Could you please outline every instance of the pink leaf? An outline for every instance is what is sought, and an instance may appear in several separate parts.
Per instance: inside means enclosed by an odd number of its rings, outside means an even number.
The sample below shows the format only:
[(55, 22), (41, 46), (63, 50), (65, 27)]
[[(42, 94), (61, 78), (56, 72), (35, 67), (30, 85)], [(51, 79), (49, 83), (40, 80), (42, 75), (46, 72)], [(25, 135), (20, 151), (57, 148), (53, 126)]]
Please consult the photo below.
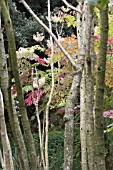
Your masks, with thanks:
[(109, 37), (111, 38), (108, 38), (108, 42), (113, 42), (113, 37)]
[(58, 74), (58, 78), (64, 78), (64, 74), (63, 73), (59, 75)]
[[(43, 93), (42, 94), (42, 90), (41, 89), (39, 93), (38, 90), (34, 90), (34, 92), (31, 92), (26, 95), (27, 99), (26, 97), (25, 102), (26, 106), (32, 106), (30, 105), (35, 104), (36, 101), (38, 100), (39, 101)], [(34, 94), (34, 97), (31, 96)]]
[(113, 52), (112, 51), (108, 51), (107, 54), (113, 54)]
[(103, 111), (103, 115), (104, 117), (113, 118), (113, 110), (108, 110), (104, 112)]
[(42, 65), (46, 64), (45, 63), (45, 60), (39, 57), (37, 57), (36, 60), (37, 61)]

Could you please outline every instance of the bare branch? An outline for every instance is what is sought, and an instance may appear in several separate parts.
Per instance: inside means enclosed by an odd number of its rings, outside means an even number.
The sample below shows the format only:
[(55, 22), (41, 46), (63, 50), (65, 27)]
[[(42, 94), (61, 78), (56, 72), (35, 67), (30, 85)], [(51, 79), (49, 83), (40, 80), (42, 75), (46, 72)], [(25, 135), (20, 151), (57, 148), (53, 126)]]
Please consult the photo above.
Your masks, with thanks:
[[(51, 64), (51, 69), (52, 83), (51, 90), (49, 95), (49, 99), (47, 103), (46, 110), (45, 119), (46, 117), (46, 123), (45, 130), (46, 134), (45, 139), (45, 158), (46, 166), (46, 170), (49, 170), (49, 164), (48, 149), (48, 134), (49, 136), (48, 132), (49, 128), (48, 130), (49, 126), (49, 110), (52, 99), (54, 88), (54, 64), (53, 60), (54, 56), (54, 49), (52, 36), (50, 35), (51, 50), (51, 62), (50, 66)], [(48, 16), (49, 28), (52, 33), (51, 15), (50, 6), (50, 0), (48, 0)]]
[(82, 14), (82, 11), (81, 10), (76, 8), (70, 4), (65, 0), (62, 0), (67, 7), (70, 8), (79, 13)]
[(71, 62), (72, 66), (76, 68), (76, 64), (75, 63), (71, 57), (61, 44), (56, 37), (52, 32), (42, 21), (43, 20), (40, 20), (37, 16), (28, 5), (24, 0), (20, 0), (20, 4), (21, 2), (24, 6), (29, 12), (38, 23), (49, 33), (59, 47), (69, 61)]

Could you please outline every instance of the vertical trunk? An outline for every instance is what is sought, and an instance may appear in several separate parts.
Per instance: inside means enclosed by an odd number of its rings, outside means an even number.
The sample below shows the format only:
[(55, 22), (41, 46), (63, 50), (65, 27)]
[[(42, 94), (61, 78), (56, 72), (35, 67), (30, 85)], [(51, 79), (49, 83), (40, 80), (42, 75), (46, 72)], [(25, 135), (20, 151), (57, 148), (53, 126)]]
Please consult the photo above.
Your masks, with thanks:
[(82, 73), (82, 72), (83, 67), (81, 63), (79, 70), (79, 74), (75, 74), (73, 78), (73, 80), (71, 88), (67, 101), (65, 109), (64, 122), (65, 120), (65, 126), (64, 143), (64, 170), (73, 170), (73, 148), (74, 132), (74, 108), (76, 104), (78, 92), (79, 90), (79, 86)]
[(82, 77), (80, 87), (80, 131), (81, 147), (81, 162), (82, 170), (88, 170), (87, 161), (87, 157), (86, 142), (86, 121), (85, 106), (85, 83), (86, 79), (85, 75), (84, 71), (85, 73), (85, 68), (82, 75)]
[(104, 124), (103, 115), (103, 108), (104, 100), (103, 98), (104, 94), (105, 78), (106, 60), (107, 43), (108, 35), (108, 7), (104, 8), (106, 9), (100, 11), (100, 38), (99, 51), (97, 67), (96, 85), (95, 100), (95, 120), (94, 124), (95, 142), (95, 170), (105, 170), (105, 152), (104, 137), (103, 128)]
[(11, 150), (11, 149), (8, 136), (6, 128), (5, 120), (4, 115), (4, 111), (3, 96), (0, 88), (0, 120), (1, 128), (1, 132), (0, 136), (1, 134), (1, 138), (3, 149), (3, 153), (4, 161), (3, 165), (4, 165), (3, 169), (5, 170), (9, 169), (7, 170), (14, 170), (13, 163), (12, 155)]
[[(0, 150), (0, 159), (1, 167), (3, 168), (4, 167), (4, 163), (2, 153), (1, 148)], [(1, 133), (1, 132), (0, 131), (0, 133)], [(0, 139), (1, 139), (1, 138), (0, 137)]]
[[(7, 169), (12, 170), (13, 170), (13, 166), (12, 155), (10, 146), (9, 139), (7, 133), (5, 121), (4, 115), (4, 111), (3, 96), (1, 90), (1, 86), (0, 89), (0, 135), (3, 147), (4, 159), (4, 165), (3, 163), (4, 167), (3, 168), (7, 170)], [(0, 67), (0, 73), (1, 73), (1, 68), (2, 70), (4, 67), (4, 75), (3, 73), (3, 75), (1, 74), (0, 75), (0, 85), (2, 81), (1, 80), (2, 79), (1, 75), (3, 76), (4, 77), (3, 78), (7, 75), (6, 66), (5, 69), (4, 66), (5, 66), (6, 63), (5, 63), (2, 56), (3, 53), (5, 58), (4, 48), (3, 39), (1, 27), (1, 6), (0, 9), (0, 56), (1, 60), (0, 64), (1, 62)], [(3, 67), (3, 68), (1, 67), (2, 65)]]
[(22, 93), (22, 89), (19, 77), (18, 66), (17, 64), (16, 49), (14, 37), (14, 34), (10, 17), (9, 13), (8, 8), (7, 8), (4, 0), (1, 0), (0, 3), (2, 11), (2, 13), (4, 20), (7, 36), (9, 52), (10, 59), (12, 67), (12, 69), (16, 84), (18, 98), (20, 109), (21, 119), (24, 132), (27, 143), (27, 147), (29, 156), (29, 159), (32, 169), (35, 170), (37, 169), (37, 157), (34, 142), (32, 135), (26, 110), (24, 102), (24, 98)]
[[(90, 55), (92, 54), (90, 53), (92, 49), (91, 48), (91, 44), (92, 42), (94, 46), (93, 40), (94, 42), (94, 32), (92, 35), (92, 31), (94, 28), (93, 10), (90, 10), (90, 8), (88, 8), (87, 15), (88, 16), (87, 19), (86, 38), (87, 36), (86, 47), (86, 86), (85, 90), (86, 100), (85, 110), (86, 118), (86, 135), (87, 159), (87, 165), (89, 170), (94, 170), (94, 126), (93, 109), (93, 101), (94, 99), (93, 94), (94, 96), (93, 89), (93, 85), (94, 87), (93, 80), (94, 79), (93, 76), (92, 61), (93, 61), (91, 57), (95, 57)], [(93, 50), (94, 52), (94, 49)]]
[[(83, 68), (84, 64), (85, 50), (84, 51), (85, 45), (86, 44), (82, 43), (81, 48), (80, 50), (79, 48), (79, 54), (78, 59), (76, 63), (77, 68), (78, 69), (74, 70), (74, 75), (72, 85), (69, 94), (66, 104), (65, 111), (64, 119), (65, 123), (64, 141), (64, 170), (73, 170), (73, 148), (74, 130), (74, 108), (76, 104), (77, 98), (78, 93), (81, 79), (82, 75)], [(85, 36), (86, 12), (86, 0), (84, 3), (84, 14), (82, 16), (82, 21), (83, 21), (82, 26), (82, 30), (81, 43), (82, 41), (84, 42), (86, 36)]]
[[(82, 74), (82, 77), (80, 85), (80, 131), (81, 147), (81, 164), (82, 170), (87, 170), (87, 157), (86, 142), (86, 123), (85, 108), (85, 86), (86, 76), (85, 78), (86, 71), (84, 67), (84, 70)], [(81, 27), (81, 21), (80, 17), (81, 18), (79, 13), (77, 13), (77, 31), (78, 45), (79, 52), (80, 51), (83, 43), (84, 45), (82, 49), (84, 52), (85, 50), (85, 39), (81, 40), (82, 31), (83, 31)], [(82, 6), (82, 2), (79, 2), (79, 8), (83, 7)], [(87, 25), (84, 25), (84, 33), (86, 29), (85, 26)]]
[[(50, 55), (51, 59), (51, 63), (50, 66), (51, 64), (51, 69), (52, 83), (51, 89), (49, 97), (46, 108), (46, 113), (45, 117), (46, 119), (45, 134), (46, 132), (45, 141), (45, 159), (46, 165), (45, 170), (49, 170), (49, 164), (48, 149), (48, 137), (49, 133), (48, 135), (49, 120), (49, 112), (50, 102), (51, 104), (54, 88), (54, 61), (53, 63), (54, 55), (54, 51), (53, 40), (51, 36), (50, 35), (51, 50), (51, 57)], [(50, 0), (48, 0), (48, 16), (49, 28), (52, 32), (51, 16), (50, 5)]]
[[(81, 145), (81, 156), (82, 166), (82, 170), (88, 170), (86, 169), (93, 170), (94, 168), (94, 141), (93, 143), (94, 137), (94, 129), (93, 124), (94, 126), (93, 117), (93, 80), (92, 65), (92, 61), (94, 61), (90, 58), (94, 56), (89, 52), (93, 49), (91, 48), (94, 45), (92, 39), (94, 38), (93, 35), (94, 35), (92, 32), (94, 28), (93, 25), (93, 10), (90, 10), (88, 3), (88, 1), (86, 0), (84, 5), (86, 5), (86, 11), (85, 26), (84, 24), (81, 31), (84, 32), (82, 31), (86, 32), (86, 36), (80, 41), (79, 49), (83, 51), (84, 52), (85, 50), (85, 53), (86, 59), (84, 72), (82, 76), (80, 91), (80, 127)], [(82, 47), (81, 49), (83, 43), (84, 45), (83, 49)], [(93, 50), (93, 55), (94, 53), (94, 48)], [(91, 45), (92, 43), (92, 46)]]
[(86, 59), (85, 68), (85, 72), (83, 75), (81, 83), (80, 96), (81, 96), (80, 101), (80, 106), (81, 104), (80, 111), (80, 120), (81, 144), (81, 149), (82, 155), (81, 153), (82, 165), (82, 170), (93, 170), (94, 168), (94, 128), (93, 109), (93, 103), (94, 97), (93, 88), (94, 84), (93, 77), (93, 66), (94, 50), (93, 45), (94, 47), (94, 30), (93, 10), (91, 11), (88, 7), (87, 14), (87, 18), (86, 23), (87, 21), (86, 32)]

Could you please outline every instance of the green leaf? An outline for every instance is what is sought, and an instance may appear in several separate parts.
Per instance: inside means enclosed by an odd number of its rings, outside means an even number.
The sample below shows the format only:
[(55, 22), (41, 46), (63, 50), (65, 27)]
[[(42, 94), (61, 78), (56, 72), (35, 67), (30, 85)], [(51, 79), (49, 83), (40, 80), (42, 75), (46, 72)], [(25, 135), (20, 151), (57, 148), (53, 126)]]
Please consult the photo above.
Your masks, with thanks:
[(107, 129), (107, 132), (109, 132), (113, 131), (113, 127), (111, 127)]
[(68, 21), (67, 26), (70, 27), (71, 25), (70, 21), (69, 23)]
[(32, 117), (31, 115), (31, 121), (34, 121), (36, 117), (34, 114)]
[(34, 90), (33, 89), (31, 85), (30, 86), (28, 85), (29, 86), (25, 85), (27, 86), (23, 87), (23, 90), (27, 93), (30, 91)]
[(102, 10), (104, 9), (109, 1), (110, 0), (98, 0), (97, 3), (97, 7)]

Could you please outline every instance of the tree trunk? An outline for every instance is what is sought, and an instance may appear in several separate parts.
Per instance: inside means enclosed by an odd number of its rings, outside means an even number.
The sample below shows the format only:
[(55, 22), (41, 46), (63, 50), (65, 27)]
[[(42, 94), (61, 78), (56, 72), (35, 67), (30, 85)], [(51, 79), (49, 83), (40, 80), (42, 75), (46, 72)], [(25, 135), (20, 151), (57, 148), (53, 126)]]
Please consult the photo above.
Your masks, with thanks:
[(80, 49), (79, 47), (79, 55), (76, 64), (76, 68), (74, 70), (74, 75), (72, 85), (69, 94), (66, 104), (65, 111), (64, 119), (65, 123), (64, 141), (64, 170), (73, 170), (73, 149), (74, 131), (74, 109), (76, 105), (77, 101), (78, 92), (79, 92), (80, 83), (82, 75), (83, 67), (84, 67), (85, 47), (85, 40), (86, 34), (85, 36), (86, 13), (87, 8), (86, 1), (84, 3), (84, 14), (82, 16), (82, 26), (81, 30), (82, 30), (81, 40), (82, 44)]
[(95, 101), (95, 117), (94, 124), (95, 142), (95, 170), (104, 170), (106, 169), (105, 164), (105, 152), (104, 135), (103, 131), (104, 129), (104, 125), (103, 110), (104, 98), (103, 100), (104, 93), (105, 79), (106, 61), (107, 42), (108, 36), (108, 7), (104, 8), (106, 9), (100, 11), (100, 38), (99, 51), (97, 67), (96, 84)]
[(65, 127), (64, 142), (64, 170), (73, 170), (73, 148), (74, 132), (74, 108), (76, 104), (78, 92), (79, 90), (79, 86), (82, 73), (82, 70), (83, 68), (81, 63), (80, 67), (79, 74), (74, 75), (72, 84), (70, 92), (66, 103), (64, 119), (65, 123)]
[(85, 105), (86, 123), (86, 139), (87, 157), (87, 165), (88, 170), (94, 170), (94, 122), (93, 113), (94, 95), (93, 91), (94, 89), (94, 81), (92, 65), (92, 61), (93, 61), (91, 57), (95, 58), (94, 57), (90, 52), (93, 50), (93, 51), (95, 50), (91, 48), (91, 44), (92, 42), (94, 46), (93, 40), (94, 42), (94, 23), (93, 12), (93, 8), (91, 11), (90, 7), (88, 7), (87, 14), (88, 17), (87, 18), (86, 36), (86, 69), (86, 83), (85, 92), (86, 98), (85, 103), (86, 101)]
[(87, 157), (86, 142), (86, 118), (85, 105), (86, 101), (85, 103), (85, 83), (86, 79), (85, 75), (86, 76), (84, 72), (85, 72), (85, 68), (82, 75), (82, 77), (80, 87), (80, 131), (81, 147), (81, 162), (82, 170), (88, 170), (87, 161)]
[(6, 128), (5, 120), (4, 115), (4, 111), (3, 96), (0, 88), (0, 122), (1, 128), (1, 132), (0, 136), (1, 134), (1, 138), (3, 149), (3, 161), (4, 159), (3, 163), (4, 167), (2, 168), (5, 170), (14, 170), (13, 163), (12, 154), (10, 145), (8, 136)]
[(35, 147), (34, 141), (32, 135), (26, 110), (24, 102), (24, 98), (22, 93), (22, 89), (20, 81), (18, 67), (17, 62), (16, 51), (16, 47), (14, 37), (14, 32), (13, 30), (11, 21), (9, 13), (8, 8), (7, 8), (4, 0), (1, 0), (0, 3), (2, 11), (2, 13), (4, 20), (7, 35), (8, 45), (9, 55), (11, 63), (12, 69), (16, 84), (16, 87), (18, 98), (20, 110), (22, 124), (26, 141), (27, 145), (26, 144), (28, 152), (29, 156), (28, 156), (30, 164), (31, 164), (32, 170), (36, 170), (38, 168), (37, 165), (37, 157)]
[[(82, 75), (82, 77), (80, 85), (80, 132), (81, 148), (81, 164), (82, 170), (87, 170), (87, 158), (86, 143), (86, 121), (85, 106), (85, 92), (86, 76), (85, 78), (86, 74), (85, 76), (86, 72), (86, 69), (84, 68)], [(81, 40), (81, 36), (83, 29), (82, 31), (81, 24), (81, 17), (79, 13), (77, 13), (77, 31), (78, 47), (79, 51), (81, 51), (81, 48), (82, 44), (83, 44), (87, 43), (85, 42), (86, 40), (85, 39)], [(82, 8), (82, 3), (80, 0), (79, 4), (79, 8)], [(84, 33), (86, 29), (85, 26), (87, 25), (84, 25)], [(85, 51), (85, 44), (82, 50)]]
[[(11, 149), (8, 136), (7, 133), (5, 121), (4, 115), (4, 111), (3, 96), (1, 90), (1, 86), (0, 89), (0, 135), (3, 147), (4, 159), (4, 165), (3, 163), (4, 167), (3, 168), (7, 170), (7, 169), (11, 170), (15, 169), (13, 167), (13, 163)], [(0, 74), (1, 72), (1, 68), (2, 70), (4, 69), (4, 73), (6, 73), (5, 76), (3, 73), (3, 77), (5, 77), (6, 76), (8, 78), (7, 76), (6, 67), (4, 68), (4, 67), (6, 63), (4, 63), (2, 59), (3, 59), (2, 53), (4, 56), (5, 57), (4, 49), (3, 38), (1, 27), (1, 6), (0, 8), (0, 58), (2, 63), (2, 67), (0, 63)], [(2, 78), (1, 77), (2, 73), (0, 76), (0, 85), (2, 81), (1, 80)]]
[[(0, 63), (0, 81), (2, 90), (4, 97), (4, 99), (8, 113), (10, 122), (11, 128), (15, 143), (15, 145), (17, 149), (20, 161), (21, 161), (21, 165), (22, 169), (28, 170), (28, 164), (26, 148), (25, 147), (24, 142), (20, 128), (20, 127), (17, 115), (15, 109), (13, 109), (11, 93), (11, 86), (9, 85), (10, 83), (10, 75), (9, 73), (9, 78), (8, 76), (7, 59), (5, 53), (5, 49), (3, 39), (3, 35), (1, 29), (0, 32)], [(10, 68), (9, 71), (10, 72)], [(9, 84), (8, 82), (9, 80)]]

